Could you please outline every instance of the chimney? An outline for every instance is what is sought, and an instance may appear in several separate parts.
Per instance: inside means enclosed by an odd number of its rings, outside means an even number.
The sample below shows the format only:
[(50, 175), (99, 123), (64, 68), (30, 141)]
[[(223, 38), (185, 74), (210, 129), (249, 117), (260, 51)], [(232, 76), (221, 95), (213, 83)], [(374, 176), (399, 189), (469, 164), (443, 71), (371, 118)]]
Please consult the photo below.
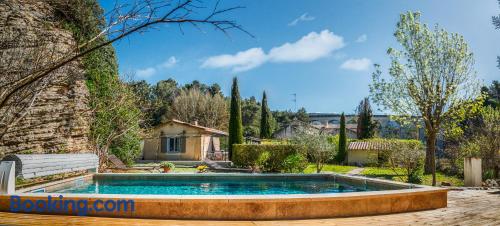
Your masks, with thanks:
[(198, 126), (198, 121), (196, 120), (192, 123), (196, 126)]

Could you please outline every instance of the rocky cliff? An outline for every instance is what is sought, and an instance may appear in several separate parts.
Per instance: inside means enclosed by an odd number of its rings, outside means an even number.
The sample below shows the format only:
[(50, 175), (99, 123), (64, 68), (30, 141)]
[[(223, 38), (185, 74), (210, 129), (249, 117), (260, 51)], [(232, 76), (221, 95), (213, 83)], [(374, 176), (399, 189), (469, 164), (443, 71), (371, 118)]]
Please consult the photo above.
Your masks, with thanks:
[[(85, 83), (85, 74), (80, 62), (74, 62), (55, 72), (42, 84), (47, 84), (25, 116), (13, 127), (9, 129), (5, 136), (0, 141), (0, 155), (20, 151), (36, 153), (83, 152), (89, 152), (90, 148), (88, 135), (90, 125), (89, 92)], [(0, 49), (0, 57), (5, 59), (19, 55), (18, 64), (7, 64), (5, 60), (0, 60), (0, 68), (17, 67), (21, 70), (27, 66), (32, 67), (31, 62), (47, 62), (66, 53), (76, 46), (71, 32), (61, 28), (56, 9), (47, 1), (13, 0), (2, 0), (0, 4), (0, 38), (2, 43), (14, 43), (11, 47)], [(53, 45), (46, 45), (42, 47), (29, 46), (42, 38), (46, 40), (52, 40)], [(0, 81), (14, 78), (11, 74), (0, 73)], [(44, 60), (38, 61), (34, 58), (40, 58), (40, 54)], [(40, 50), (33, 50), (33, 48), (44, 48)], [(16, 54), (23, 51), (25, 54)]]

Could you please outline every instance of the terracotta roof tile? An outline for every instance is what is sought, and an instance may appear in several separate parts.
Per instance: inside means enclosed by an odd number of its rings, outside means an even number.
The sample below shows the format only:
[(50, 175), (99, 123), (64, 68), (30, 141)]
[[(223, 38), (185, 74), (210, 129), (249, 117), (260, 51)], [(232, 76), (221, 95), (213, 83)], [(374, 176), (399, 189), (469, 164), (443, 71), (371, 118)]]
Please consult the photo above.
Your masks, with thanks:
[(373, 142), (367, 141), (360, 141), (356, 142), (353, 142), (349, 143), (348, 150), (387, 150), (388, 146), (386, 143), (382, 142), (378, 142), (372, 141)]
[(207, 132), (215, 134), (227, 136), (228, 134), (228, 133), (223, 131), (207, 127), (202, 126), (189, 123), (174, 119), (173, 119), (159, 125), (161, 125), (167, 123), (172, 122), (185, 125), (196, 128), (201, 129)]

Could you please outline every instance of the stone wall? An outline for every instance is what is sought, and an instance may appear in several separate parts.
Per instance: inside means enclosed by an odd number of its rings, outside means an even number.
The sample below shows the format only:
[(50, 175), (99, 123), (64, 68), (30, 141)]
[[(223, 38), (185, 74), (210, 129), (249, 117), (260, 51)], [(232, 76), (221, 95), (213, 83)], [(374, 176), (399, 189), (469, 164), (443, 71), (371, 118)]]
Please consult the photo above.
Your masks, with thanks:
[[(88, 136), (89, 132), (90, 110), (88, 106), (89, 93), (85, 83), (85, 75), (80, 62), (74, 62), (55, 72), (46, 80), (48, 84), (39, 95), (25, 117), (12, 127), (0, 141), (0, 155), (22, 151), (32, 153), (89, 152), (90, 148)], [(15, 44), (13, 48), (0, 50), (0, 56), (7, 58), (18, 55), (14, 54), (25, 46), (26, 53), (19, 59), (25, 62), (16, 66), (20, 68), (25, 66), (34, 67), (28, 63), (33, 61), (34, 54), (39, 55), (40, 51), (34, 51), (29, 45), (42, 38), (46, 40), (53, 40), (53, 45), (46, 46), (41, 50), (45, 52), (45, 61), (62, 56), (75, 47), (75, 41), (72, 36), (71, 32), (60, 28), (60, 22), (57, 18), (55, 9), (45, 1), (15, 0), (5, 0), (0, 2), (0, 37), (5, 44), (6, 39)], [(14, 75), (0, 72), (0, 80), (12, 79)], [(12, 69), (10, 65), (1, 65), (4, 61), (0, 61), (0, 67)]]

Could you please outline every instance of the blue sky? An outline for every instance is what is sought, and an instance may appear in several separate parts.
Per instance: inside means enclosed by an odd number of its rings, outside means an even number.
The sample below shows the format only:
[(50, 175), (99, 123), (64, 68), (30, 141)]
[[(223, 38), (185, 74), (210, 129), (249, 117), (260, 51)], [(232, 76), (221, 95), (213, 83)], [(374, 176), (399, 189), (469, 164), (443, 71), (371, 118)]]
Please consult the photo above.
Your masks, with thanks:
[[(439, 0), (402, 1), (390, 0), (313, 0), (234, 1), (224, 0), (222, 6), (243, 6), (247, 7), (221, 17), (235, 20), (256, 37), (254, 38), (235, 30), (228, 37), (210, 27), (203, 27), (203, 32), (187, 26), (182, 34), (177, 27), (164, 25), (142, 34), (136, 34), (125, 40), (115, 44), (121, 74), (135, 72), (135, 79), (144, 79), (152, 84), (164, 79), (173, 78), (182, 84), (197, 80), (206, 83), (219, 83), (224, 93), (228, 95), (232, 77), (237, 76), (240, 82), (240, 92), (243, 97), (255, 96), (260, 100), (263, 89), (267, 92), (270, 108), (275, 109), (294, 109), (292, 93), (297, 93), (297, 106), (306, 108), (308, 112), (343, 112), (352, 113), (361, 99), (369, 95), (368, 85), (371, 81), (372, 63), (381, 64), (385, 74), (389, 61), (386, 51), (390, 47), (399, 47), (394, 38), (393, 33), (400, 13), (410, 10), (422, 12), (422, 21), (431, 25), (437, 23), (448, 31), (462, 34), (470, 45), (475, 56), (478, 78), (485, 83), (500, 79), (500, 71), (496, 66), (496, 56), (500, 54), (500, 30), (494, 30), (490, 17), (499, 14), (500, 10), (496, 0)], [(100, 0), (104, 9), (111, 9), (113, 1)], [(204, 5), (213, 6), (214, 1), (205, 1)]]

